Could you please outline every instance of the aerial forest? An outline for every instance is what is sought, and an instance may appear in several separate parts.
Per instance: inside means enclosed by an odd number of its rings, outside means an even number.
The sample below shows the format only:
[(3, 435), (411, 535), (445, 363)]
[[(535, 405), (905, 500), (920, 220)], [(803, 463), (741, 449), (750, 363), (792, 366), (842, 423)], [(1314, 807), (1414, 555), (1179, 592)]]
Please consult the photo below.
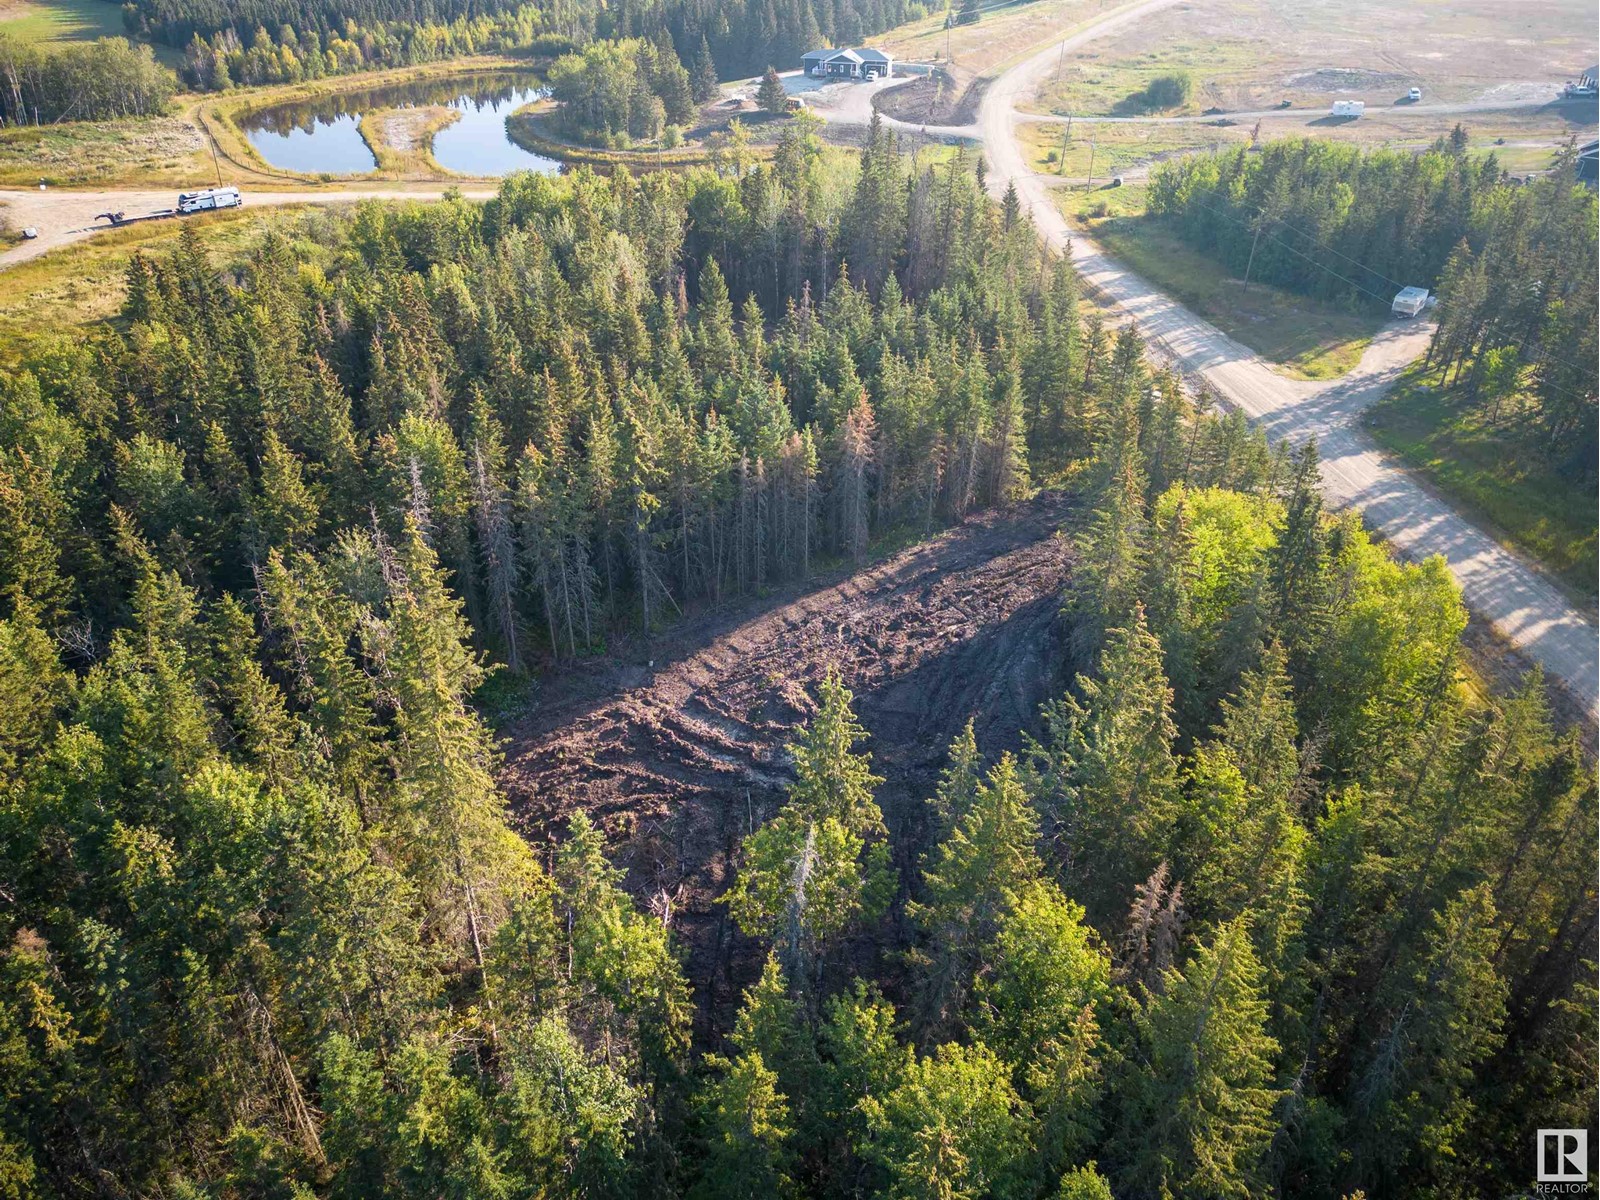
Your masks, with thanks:
[(550, 54), (580, 47), (593, 40), (644, 38), (672, 46), (684, 67), (697, 72), (708, 66), (726, 80), (757, 73), (770, 64), (795, 65), (802, 53), (826, 45), (848, 45), (926, 14), (929, 7), (911, 0), (669, 0), (663, 3), (592, 6), (564, 0), (370, 0), (358, 4), (325, 0), (250, 0), (246, 3), (211, 0), (133, 0), (122, 7), (128, 31), (185, 52), (183, 75), (190, 85), (211, 89), (242, 83), (296, 82), (349, 71), (409, 65), (467, 54), (492, 52)]
[[(1595, 1090), (1596, 780), (1589, 754), (1552, 712), (1541, 677), (1492, 682), (1470, 668), (1462, 597), (1442, 560), (1399, 562), (1349, 514), (1323, 510), (1317, 446), (1276, 446), (1173, 376), (1128, 326), (1105, 327), (1073, 272), (963, 152), (907, 154), (875, 123), (859, 156), (828, 148), (801, 121), (786, 127), (772, 160), (647, 175), (511, 175), (490, 201), (366, 202), (279, 218), (243, 252), (214, 253), (188, 224), (171, 249), (129, 256), (121, 315), (88, 338), (31, 340), (0, 377), (0, 1197), (160, 1196), (193, 1200), (859, 1197), (1063, 1200), (1507, 1195), (1526, 1184), (1533, 1126), (1586, 1126)], [(705, 1004), (669, 906), (649, 904), (617, 847), (629, 832), (563, 795), (561, 820), (536, 825), (507, 805), (496, 713), (625, 645), (642, 657), (687, 614), (773, 595), (1031, 498), (1044, 488), (1071, 504), (1052, 696), (1006, 747), (958, 736), (913, 812), (887, 805), (849, 678), (832, 671), (811, 688), (782, 766), (782, 802), (738, 831), (715, 907), (731, 923), (738, 998), (727, 1013)]]
[[(1520, 436), (1557, 470), (1578, 481), (1594, 482), (1597, 423), (1597, 229), (1600, 225), (1594, 193), (1570, 179), (1570, 150), (1561, 168), (1522, 186), (1506, 178), (1494, 154), (1468, 154), (1468, 135), (1460, 126), (1426, 153), (1373, 150), (1306, 138), (1271, 141), (1256, 150), (1194, 156), (1161, 165), (1152, 175), (1150, 213), (1170, 223), (1186, 242), (1220, 259), (1231, 272), (1302, 293), (1382, 312), (1400, 287), (1417, 285), (1438, 293), (1440, 321), (1426, 362), (1485, 401), (1526, 394), (1529, 416)], [(1502, 405), (1492, 404), (1495, 425)]]

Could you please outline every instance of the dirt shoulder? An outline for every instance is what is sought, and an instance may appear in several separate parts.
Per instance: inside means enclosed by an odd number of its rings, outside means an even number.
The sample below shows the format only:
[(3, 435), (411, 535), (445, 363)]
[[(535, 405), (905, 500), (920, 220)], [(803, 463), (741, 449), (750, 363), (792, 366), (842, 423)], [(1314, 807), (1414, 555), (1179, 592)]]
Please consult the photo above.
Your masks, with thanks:
[(690, 977), (707, 981), (698, 998), (702, 1020), (733, 1005), (754, 964), (714, 898), (727, 887), (733, 854), (744, 836), (780, 806), (792, 769), (785, 747), (811, 712), (817, 683), (833, 664), (856, 695), (856, 712), (869, 732), (874, 769), (887, 780), (878, 792), (898, 861), (909, 869), (922, 842), (923, 807), (951, 740), (970, 717), (976, 719), (979, 743), (990, 757), (1019, 746), (1021, 730), (1034, 727), (1038, 704), (1065, 683), (1057, 678), (1060, 595), (1070, 570), (1065, 542), (1054, 535), (1071, 512), (1071, 500), (1054, 492), (1003, 512), (988, 514), (865, 569), (773, 604), (769, 598), (689, 621), (649, 648), (653, 670), (640, 647), (585, 666), (540, 696), (533, 714), (511, 729), (502, 784), (525, 828), (542, 833), (581, 807), (607, 827), (633, 892), (652, 902), (670, 899), (676, 927), (690, 951)]

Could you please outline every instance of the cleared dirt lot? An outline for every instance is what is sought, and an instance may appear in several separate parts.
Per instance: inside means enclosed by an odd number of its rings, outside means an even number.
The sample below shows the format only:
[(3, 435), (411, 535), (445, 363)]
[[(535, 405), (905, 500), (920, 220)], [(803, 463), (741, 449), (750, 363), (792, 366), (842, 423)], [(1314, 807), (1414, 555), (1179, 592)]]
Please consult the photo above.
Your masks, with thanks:
[(776, 811), (791, 773), (785, 746), (812, 711), (816, 683), (835, 664), (856, 696), (856, 712), (870, 734), (874, 769), (887, 780), (878, 792), (902, 871), (910, 870), (921, 842), (924, 806), (953, 737), (974, 716), (981, 749), (991, 758), (1020, 744), (1019, 730), (1034, 727), (1038, 704), (1065, 684), (1057, 676), (1060, 596), (1070, 567), (1064, 541), (1053, 535), (1072, 510), (1069, 498), (1050, 492), (1007, 511), (986, 515), (853, 575), (762, 610), (761, 604), (684, 623), (652, 648), (653, 672), (627, 653), (583, 669), (539, 699), (535, 713), (512, 729), (502, 783), (528, 830), (541, 832), (580, 806), (604, 823), (615, 841), (615, 861), (629, 867), (628, 886), (646, 900), (671, 897), (675, 925), (691, 950), (690, 977), (711, 982), (697, 992), (702, 1019), (735, 1003), (752, 964), (715, 898), (728, 884), (731, 856), (745, 834)]
[(888, 114), (907, 121), (955, 125), (967, 124), (973, 117), (985, 79), (1044, 42), (1077, 25), (1092, 21), (1127, 0), (1036, 0), (989, 9), (974, 23), (946, 28), (944, 8), (870, 40), (900, 61), (931, 64), (939, 69), (934, 74), (881, 94), (876, 103)]
[(1038, 100), (1044, 112), (1062, 108), (1085, 113), (1137, 115), (1146, 110), (1134, 99), (1154, 77), (1176, 70), (1189, 70), (1196, 86), (1185, 111), (1265, 108), (1287, 98), (1297, 105), (1322, 106), (1336, 98), (1363, 99), (1373, 106), (1389, 105), (1417, 85), (1429, 101), (1522, 100), (1544, 96), (1595, 62), (1595, 7), (1587, 0), (1408, 0), (1404, 3), (1362, 0), (1195, 0), (1149, 16), (1075, 54), (1045, 80)]

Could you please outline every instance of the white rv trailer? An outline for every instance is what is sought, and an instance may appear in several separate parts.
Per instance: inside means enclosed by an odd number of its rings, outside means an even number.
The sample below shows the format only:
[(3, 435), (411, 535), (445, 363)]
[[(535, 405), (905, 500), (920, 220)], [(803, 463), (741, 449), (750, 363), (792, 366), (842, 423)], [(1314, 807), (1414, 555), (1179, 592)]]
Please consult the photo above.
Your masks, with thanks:
[(182, 214), (241, 206), (243, 202), (241, 193), (237, 185), (190, 192), (179, 193), (177, 211)]
[(1392, 313), (1397, 316), (1406, 317), (1415, 317), (1428, 306), (1429, 292), (1426, 288), (1407, 286), (1396, 295), (1392, 304)]
[(1344, 100), (1338, 100), (1333, 103), (1330, 115), (1336, 118), (1360, 118), (1364, 113), (1365, 105), (1364, 101)]

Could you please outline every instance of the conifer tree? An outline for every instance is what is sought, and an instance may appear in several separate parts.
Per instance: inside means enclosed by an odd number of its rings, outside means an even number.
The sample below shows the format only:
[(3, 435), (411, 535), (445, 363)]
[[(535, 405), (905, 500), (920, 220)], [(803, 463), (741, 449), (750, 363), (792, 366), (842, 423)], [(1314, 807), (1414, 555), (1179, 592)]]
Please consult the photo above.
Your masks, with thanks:
[(1272, 580), (1277, 602), (1274, 625), (1297, 671), (1305, 672), (1307, 655), (1314, 646), (1328, 618), (1327, 544), (1323, 521), (1320, 467), (1315, 439), (1308, 441), (1294, 457), (1293, 475), (1285, 505), (1284, 524), (1273, 553)]
[(1201, 946), (1184, 969), (1169, 971), (1163, 995), (1148, 998), (1137, 1019), (1141, 1048), (1120, 1088), (1120, 1111), (1114, 1140), (1120, 1185), (1136, 1196), (1250, 1197), (1265, 1194), (1258, 1166), (1274, 1132), (1273, 1110), (1280, 1094), (1272, 1087), (1272, 1064), (1279, 1047), (1265, 1031), (1267, 1008), (1244, 918), (1220, 929), (1213, 940)]
[(864, 1150), (887, 1170), (892, 1181), (886, 1195), (902, 1200), (938, 1195), (957, 1197), (993, 1196), (998, 1200), (1018, 1200), (1032, 1194), (1030, 1162), (1032, 1114), (1012, 1086), (1006, 1066), (986, 1046), (949, 1043), (908, 1066), (903, 1083), (882, 1098), (871, 1097), (862, 1102), (872, 1139)]
[(1078, 677), (1078, 696), (1069, 695), (1044, 708), (1046, 740), (1033, 751), (1035, 790), (1075, 895), (1082, 896), (1096, 925), (1102, 928), (1122, 912), (1136, 885), (1156, 866), (1171, 835), (1178, 770), (1173, 755), (1172, 696), (1161, 667), (1161, 646), (1145, 627), (1142, 609), (1136, 608), (1131, 626), (1110, 631), (1098, 679)]
[(693, 98), (696, 103), (705, 104), (715, 97), (718, 91), (718, 73), (706, 37), (702, 34), (691, 70), (691, 85)]
[(981, 761), (976, 741), (973, 721), (969, 719), (949, 748), (947, 762), (941, 773), (939, 785), (929, 803), (934, 812), (936, 841), (942, 842), (965, 816), (975, 800), (981, 783)]
[(759, 1053), (747, 1052), (732, 1060), (708, 1055), (707, 1066), (721, 1074), (705, 1091), (700, 1103), (707, 1137), (707, 1155), (703, 1174), (690, 1194), (698, 1200), (739, 1200), (755, 1196), (785, 1197), (793, 1194), (788, 1147), (792, 1135), (786, 1098), (777, 1088), (777, 1076), (765, 1066)]
[(976, 1028), (983, 1040), (1017, 1068), (1017, 1084), (1040, 1118), (1039, 1147), (1046, 1170), (1058, 1169), (1075, 1160), (1097, 1131), (1096, 1105), (1101, 1087), (1099, 1010), (1111, 995), (1110, 960), (1096, 935), (1084, 922), (1084, 910), (1046, 880), (1027, 885), (1001, 919), (995, 938), (983, 954), (988, 963), (975, 988)]
[(886, 1097), (899, 1087), (915, 1057), (911, 1048), (898, 1040), (895, 1008), (876, 989), (857, 979), (852, 987), (827, 1000), (818, 1039), (822, 1054), (818, 1120), (824, 1124), (825, 1136), (819, 1140), (846, 1158), (831, 1167), (828, 1175), (842, 1182), (861, 1167), (857, 1154), (869, 1141), (865, 1103)]
[(1421, 957), (1411, 973), (1399, 969), (1384, 981), (1384, 1020), (1361, 1052), (1362, 1065), (1353, 1082), (1351, 1110), (1364, 1132), (1353, 1171), (1360, 1185), (1379, 1190), (1401, 1179), (1449, 1179), (1456, 1148), (1453, 1143), (1464, 1124), (1470, 1102), (1464, 1093), (1474, 1066), (1499, 1045), (1507, 991), (1493, 961), (1495, 911), (1488, 884), (1463, 891), (1434, 916)]
[(923, 931), (927, 947), (916, 955), (923, 971), (922, 1000), (923, 1026), (940, 1029), (960, 1018), (984, 949), (993, 937), (1007, 910), (1016, 903), (1020, 892), (1039, 877), (1042, 867), (1037, 854), (1038, 824), (1016, 772), (1014, 758), (1003, 756), (977, 791), (970, 808), (932, 855), (923, 872), (925, 900), (908, 904), (906, 913)]
[(756, 99), (758, 106), (766, 112), (777, 115), (782, 115), (787, 112), (788, 98), (782, 82), (775, 69), (769, 65), (758, 88)]
[(745, 862), (725, 900), (744, 931), (782, 940), (789, 973), (798, 984), (807, 980), (821, 950), (855, 921), (875, 919), (885, 908), (894, 885), (882, 815), (871, 791), (882, 780), (871, 774), (868, 756), (854, 753), (853, 745), (865, 735), (850, 709), (851, 696), (833, 668), (821, 683), (819, 711), (798, 742), (790, 747), (797, 773), (786, 804), (776, 817), (747, 838), (743, 850)]

